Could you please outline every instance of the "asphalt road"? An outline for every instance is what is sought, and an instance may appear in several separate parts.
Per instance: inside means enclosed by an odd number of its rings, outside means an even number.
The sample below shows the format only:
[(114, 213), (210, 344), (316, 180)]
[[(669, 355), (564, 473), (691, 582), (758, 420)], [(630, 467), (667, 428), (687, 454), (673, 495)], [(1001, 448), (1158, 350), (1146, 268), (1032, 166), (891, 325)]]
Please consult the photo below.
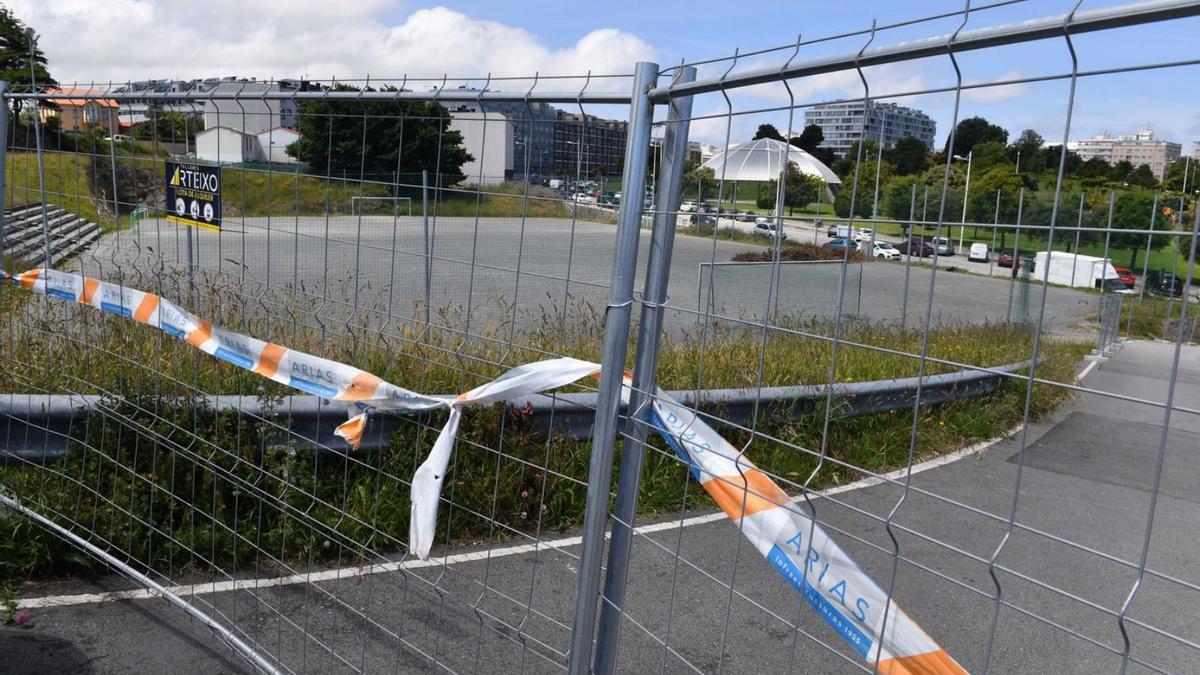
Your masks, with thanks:
[[(1163, 426), (1162, 409), (1088, 393), (1029, 431), (1024, 453), (1018, 435), (970, 456), (912, 475), (912, 489), (894, 519), (901, 558), (894, 586), (896, 601), (970, 671), (983, 671), (991, 633), (995, 591), (986, 562), (1004, 539), (1015, 494), (1017, 525), (997, 559), (1002, 605), (989, 665), (992, 672), (1116, 672), (1123, 642), (1115, 616), (1133, 586), (1145, 535)], [(297, 634), (306, 631), (356, 667), (371, 671), (426, 672), (439, 670), (486, 672), (555, 672), (567, 644), (578, 547), (568, 539), (534, 553), (498, 544), (489, 550), (434, 548), (446, 565), (360, 576), (352, 569), (318, 583), (190, 595), (247, 632), (246, 637), (303, 673), (350, 669)], [(726, 522), (702, 501), (635, 539), (619, 666), (624, 672), (667, 671), (764, 671), (855, 672), (853, 655)], [(245, 667), (200, 626), (159, 600), (90, 601), (50, 608), (44, 598), (128, 587), (106, 578), (25, 589), (33, 627), (0, 629), (5, 672), (241, 672)], [(1194, 671), (1200, 657), (1196, 608), (1200, 600), (1200, 540), (1194, 534), (1200, 526), (1200, 416), (1175, 412), (1167, 435), (1146, 576), (1129, 611), (1132, 656), (1168, 673)], [(897, 483), (884, 483), (817, 499), (817, 516), (866, 571), (886, 585), (892, 569), (891, 542), (881, 522), (902, 495)], [(1084, 384), (1100, 391), (1161, 402), (1167, 395), (1174, 345), (1134, 341), (1088, 372)], [(1194, 409), (1200, 401), (1200, 347), (1185, 347), (1174, 393), (1176, 404)], [(494, 617), (522, 629), (491, 631)], [(1148, 670), (1134, 662), (1128, 672)], [(346, 602), (337, 605), (323, 589)]]
[[(222, 234), (193, 229), (193, 259), (199, 268), (219, 273), (223, 285), (250, 298), (274, 297), (284, 287), (302, 289), (307, 299), (303, 305), (323, 313), (373, 317), (377, 321), (415, 316), (425, 294), (425, 234), (420, 218), (352, 217), (276, 217), (226, 221)], [(606, 302), (614, 251), (614, 226), (558, 219), (504, 219), (440, 218), (430, 224), (430, 304), (438, 321), (474, 332), (512, 320), (522, 327), (540, 327), (598, 312)], [(926, 307), (932, 305), (931, 325), (1006, 321), (1022, 306), (1021, 285), (1011, 281), (938, 270), (931, 297), (932, 268), (881, 262), (849, 267), (844, 288), (839, 264), (790, 263), (782, 266), (772, 314), (830, 319), (841, 313), (881, 321), (904, 321), (909, 325), (923, 325)], [(710, 287), (706, 263), (727, 263), (734, 254), (763, 247), (683, 235), (677, 237), (671, 264), (668, 327), (679, 330), (696, 325), (706, 310), (722, 322), (756, 321), (771, 314), (771, 265), (717, 265)], [(167, 221), (147, 220), (134, 231), (107, 235), (94, 251), (73, 263), (89, 274), (110, 277), (114, 266), (151, 272), (161, 265), (178, 268), (187, 261), (186, 229)], [(1058, 327), (1077, 323), (1093, 313), (1097, 295), (1054, 287), (1047, 297), (1047, 322)], [(635, 289), (641, 291), (649, 248), (649, 231), (643, 231)], [(1035, 312), (1041, 297), (1040, 286), (1030, 289), (1028, 304)], [(265, 311), (284, 312), (284, 307), (264, 305)]]

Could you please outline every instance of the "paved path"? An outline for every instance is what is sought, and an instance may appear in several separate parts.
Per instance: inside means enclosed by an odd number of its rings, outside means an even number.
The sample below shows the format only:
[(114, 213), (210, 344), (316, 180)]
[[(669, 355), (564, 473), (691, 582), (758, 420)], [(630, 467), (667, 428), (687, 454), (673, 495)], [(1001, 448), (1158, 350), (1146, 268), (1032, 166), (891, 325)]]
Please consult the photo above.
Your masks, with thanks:
[[(896, 517), (901, 555), (895, 589), (898, 602), (969, 670), (982, 671), (992, 623), (994, 591), (986, 561), (1002, 540), (1019, 468), (1023, 463), (1015, 530), (998, 560), (1003, 600), (991, 663), (992, 672), (1115, 672), (1122, 640), (1114, 617), (1135, 579), (1135, 569), (1118, 561), (1137, 561), (1146, 527), (1163, 419), (1162, 409), (1090, 394), (1029, 430), (1028, 446), (1022, 455), (1018, 437), (995, 443), (987, 451), (915, 474), (910, 495)], [(578, 546), (570, 537), (531, 551), (503, 544), (488, 552), (434, 551), (450, 565), (412, 568), (410, 579), (392, 572), (359, 576), (354, 569), (330, 574), (316, 584), (195, 595), (250, 633), (250, 638), (306, 673), (338, 670), (339, 662), (288, 637), (295, 631), (280, 620), (277, 608), (356, 665), (372, 671), (429, 672), (431, 656), (452, 671), (553, 672), (567, 642)], [(849, 653), (725, 521), (700, 500), (683, 528), (677, 519), (650, 525), (635, 544), (620, 666), (626, 672), (690, 670), (684, 660), (703, 671), (854, 672)], [(33, 629), (0, 629), (7, 672), (234, 672), (244, 667), (199, 626), (158, 600), (122, 600), (33, 609)], [(1148, 566), (1161, 576), (1147, 576), (1129, 615), (1161, 632), (1132, 626), (1133, 656), (1168, 672), (1192, 671), (1200, 658), (1196, 608), (1200, 602), (1200, 540), (1194, 534), (1200, 526), (1200, 416), (1176, 412), (1171, 421)], [(866, 570), (885, 584), (892, 568), (891, 543), (879, 520), (895, 506), (901, 490), (893, 483), (847, 491), (818, 501), (816, 514)], [(1113, 359), (1090, 368), (1083, 383), (1092, 388), (1161, 402), (1167, 394), (1173, 345), (1135, 341), (1124, 346)], [(1200, 347), (1186, 347), (1177, 380), (1176, 405), (1200, 409)], [(46, 585), (25, 595), (68, 595), (123, 587), (112, 579)], [(489, 631), (493, 616), (523, 628), (521, 633)], [(426, 656), (396, 646), (384, 631), (397, 633)], [(331, 589), (348, 607), (323, 598), (319, 589)], [(420, 579), (436, 582), (443, 595), (427, 591)], [(796, 619), (809, 638), (788, 627)], [(364, 624), (360, 610), (380, 625)]]

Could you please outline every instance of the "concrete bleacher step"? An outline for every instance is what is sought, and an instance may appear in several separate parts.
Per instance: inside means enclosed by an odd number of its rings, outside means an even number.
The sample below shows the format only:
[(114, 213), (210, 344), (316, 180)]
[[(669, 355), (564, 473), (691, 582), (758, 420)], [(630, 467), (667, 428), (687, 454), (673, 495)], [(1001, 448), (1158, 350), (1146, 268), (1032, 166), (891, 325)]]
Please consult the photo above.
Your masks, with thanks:
[[(10, 228), (6, 222), (5, 243), (6, 249), (11, 249), (30, 239), (42, 236), (43, 228), (40, 213), (37, 218), (32, 220), (16, 229)], [(53, 229), (65, 222), (79, 217), (61, 210), (49, 216), (49, 228)]]
[[(50, 265), (54, 264), (80, 252), (100, 236), (99, 228), (93, 225), (89, 228), (71, 230), (51, 239), (51, 248)], [(41, 264), (44, 259), (44, 246), (32, 251), (27, 257), (28, 261), (35, 264)]]
[(6, 210), (4, 246), (6, 255), (41, 264), (45, 259), (46, 235), (47, 227), (50, 241), (50, 266), (54, 265), (85, 250), (100, 238), (101, 232), (99, 225), (51, 204), (47, 204), (46, 214), (47, 224), (43, 226), (41, 204), (31, 204)]
[[(17, 245), (6, 249), (9, 255), (21, 258), (40, 257), (44, 254), (45, 240), (43, 232), (39, 230), (36, 237), (31, 237)], [(68, 237), (85, 228), (90, 222), (77, 217), (71, 217), (60, 221), (50, 227), (49, 234), (51, 242), (51, 252), (55, 251), (54, 242), (63, 237)]]
[(66, 246), (58, 252), (52, 255), (51, 260), (51, 267), (66, 259), (79, 254), (83, 252), (99, 239), (101, 233), (99, 227), (94, 225), (85, 233), (70, 240)]

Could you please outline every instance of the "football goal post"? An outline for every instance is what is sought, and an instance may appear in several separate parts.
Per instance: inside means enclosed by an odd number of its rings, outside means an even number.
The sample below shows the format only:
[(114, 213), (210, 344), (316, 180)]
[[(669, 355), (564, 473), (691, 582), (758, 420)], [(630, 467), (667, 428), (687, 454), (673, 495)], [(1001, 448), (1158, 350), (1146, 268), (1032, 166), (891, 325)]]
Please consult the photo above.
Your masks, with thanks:
[(398, 216), (403, 215), (412, 216), (412, 198), (408, 197), (376, 196), (353, 196), (351, 200), (351, 215), (385, 215)]

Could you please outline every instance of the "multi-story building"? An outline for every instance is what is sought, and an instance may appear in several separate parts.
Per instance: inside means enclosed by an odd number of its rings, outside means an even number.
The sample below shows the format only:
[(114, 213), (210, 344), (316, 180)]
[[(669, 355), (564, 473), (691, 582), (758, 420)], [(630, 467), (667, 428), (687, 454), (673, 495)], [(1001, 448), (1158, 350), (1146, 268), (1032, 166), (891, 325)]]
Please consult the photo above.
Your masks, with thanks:
[(1084, 161), (1091, 159), (1101, 159), (1112, 166), (1122, 161), (1127, 161), (1135, 167), (1145, 164), (1149, 166), (1155, 177), (1161, 180), (1168, 165), (1180, 158), (1182, 149), (1181, 144), (1154, 138), (1153, 131), (1149, 127), (1132, 134), (1124, 134), (1113, 138), (1105, 131), (1092, 138), (1075, 142), (1075, 150)]
[(78, 132), (99, 128), (104, 130), (110, 135), (118, 133), (120, 126), (118, 104), (115, 100), (92, 97), (103, 92), (98, 90), (72, 89), (50, 89), (53, 93), (82, 96), (79, 98), (61, 98), (53, 100), (56, 107), (45, 106), (37, 108), (43, 124), (53, 118), (57, 118), (62, 130)]
[(824, 136), (820, 147), (831, 149), (837, 156), (844, 156), (851, 145), (863, 139), (882, 142), (885, 148), (892, 148), (901, 138), (912, 137), (919, 139), (932, 151), (936, 132), (936, 122), (923, 112), (891, 103), (883, 103), (871, 100), (865, 101), (860, 100), (819, 105), (809, 108), (805, 113), (805, 124), (820, 126)]
[[(587, 177), (619, 175), (627, 134), (627, 122), (565, 111), (543, 103), (506, 102), (489, 102), (482, 103), (482, 110), (487, 113), (499, 113), (511, 126), (512, 150), (512, 176), (537, 179)], [(480, 104), (462, 102), (451, 107), (451, 113), (480, 112)]]

